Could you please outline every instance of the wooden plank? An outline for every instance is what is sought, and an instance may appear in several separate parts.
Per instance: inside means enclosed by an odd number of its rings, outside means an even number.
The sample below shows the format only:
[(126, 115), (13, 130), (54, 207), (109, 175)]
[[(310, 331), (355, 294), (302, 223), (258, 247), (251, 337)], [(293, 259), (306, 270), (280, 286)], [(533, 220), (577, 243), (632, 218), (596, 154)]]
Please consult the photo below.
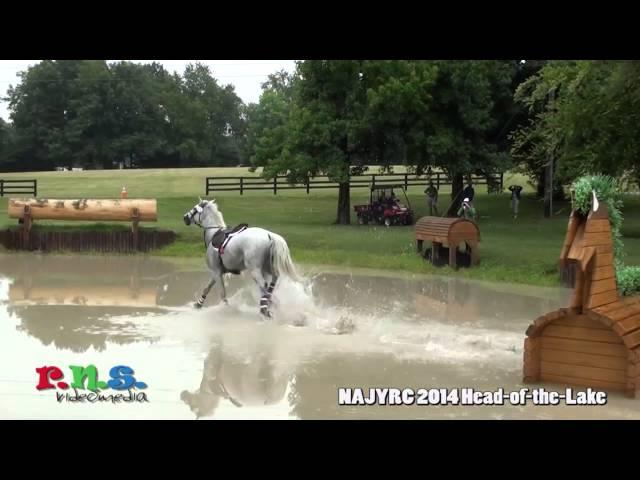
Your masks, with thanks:
[(595, 263), (595, 268), (603, 267), (604, 266), (613, 265), (613, 255), (612, 253), (610, 254), (600, 254), (596, 256)]
[(609, 219), (592, 219), (587, 221), (585, 225), (585, 233), (591, 234), (594, 233), (605, 233), (603, 232), (610, 233), (611, 231), (611, 224)]
[(598, 254), (603, 254), (612, 253), (613, 251), (613, 247), (612, 243), (607, 245), (603, 245), (597, 246), (595, 247), (597, 255)]
[(613, 369), (575, 365), (553, 362), (548, 362), (543, 360), (540, 364), (541, 378), (547, 374), (602, 381), (617, 383), (622, 383), (626, 384), (627, 378), (626, 364), (624, 369)]
[(625, 305), (633, 305), (640, 304), (640, 295), (636, 295), (632, 296), (624, 297), (622, 300)]
[(626, 390), (626, 382), (620, 382), (602, 381), (591, 379), (586, 379), (567, 376), (551, 374), (550, 372), (540, 376), (541, 381), (552, 382), (552, 383), (573, 385), (614, 390), (618, 391), (619, 390), (623, 391)]
[(441, 227), (434, 228), (436, 227), (418, 227), (417, 226), (416, 231), (429, 233), (434, 232), (447, 232), (450, 230), (449, 229), (445, 227), (439, 228)]
[(608, 279), (598, 280), (591, 282), (590, 294), (593, 295), (604, 292), (617, 289), (616, 281), (613, 277)]
[(470, 223), (457, 223), (451, 227), (451, 232), (455, 232), (464, 235), (478, 235), (478, 228), (474, 225)]
[(616, 357), (592, 354), (572, 352), (562, 350), (548, 349), (542, 348), (540, 355), (541, 360), (549, 362), (560, 363), (582, 366), (605, 368), (617, 370), (628, 370), (628, 360), (623, 357)]
[(545, 328), (542, 334), (543, 337), (553, 337), (606, 343), (621, 344), (622, 340), (616, 333), (611, 330), (600, 330), (588, 328), (558, 326), (551, 324)]
[(416, 233), (427, 235), (434, 235), (445, 236), (449, 234), (448, 230), (444, 229), (418, 229), (417, 228)]
[(593, 233), (608, 232), (611, 230), (610, 223), (609, 219), (591, 219), (586, 223), (585, 228), (585, 233)]
[(592, 272), (592, 280), (596, 281), (608, 278), (615, 278), (615, 271), (613, 265), (601, 267), (595, 268)]
[(639, 330), (632, 332), (622, 337), (624, 343), (627, 348), (632, 349), (640, 345), (640, 330)]
[(602, 245), (607, 245), (612, 243), (612, 236), (610, 232), (604, 232), (600, 233), (585, 233), (582, 244), (585, 247), (595, 246)]
[(597, 320), (593, 320), (584, 315), (578, 316), (569, 316), (562, 318), (557, 319), (554, 323), (554, 325), (571, 327), (575, 327), (588, 328), (602, 330), (610, 330), (610, 328)]
[(617, 289), (613, 289), (611, 290), (591, 295), (587, 301), (587, 308), (593, 308), (608, 304), (615, 302), (619, 299), (619, 295)]
[(626, 305), (621, 308), (615, 310), (607, 315), (613, 322), (618, 322), (637, 315), (640, 314), (640, 305), (625, 306)]
[(611, 311), (612, 312), (614, 311), (625, 307), (624, 303), (620, 301), (617, 302), (609, 304), (599, 307), (593, 309), (593, 311), (599, 314), (604, 315), (609, 315)]

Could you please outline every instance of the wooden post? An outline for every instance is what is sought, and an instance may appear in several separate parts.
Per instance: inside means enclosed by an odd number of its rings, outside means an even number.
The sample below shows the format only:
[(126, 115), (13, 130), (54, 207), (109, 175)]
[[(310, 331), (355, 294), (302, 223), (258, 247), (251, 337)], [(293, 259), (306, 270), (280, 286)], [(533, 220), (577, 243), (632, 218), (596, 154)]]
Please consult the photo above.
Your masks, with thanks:
[(404, 178), (405, 190), (409, 189), (408, 188), (408, 174), (406, 173), (404, 174)]
[(374, 175), (376, 174), (372, 175), (372, 187), (375, 187), (375, 183), (376, 175)]
[(277, 174), (273, 179), (273, 192), (275, 196), (277, 193)]
[(4, 180), (0, 179), (0, 197), (3, 197), (4, 195)]
[(471, 259), (472, 265), (478, 265), (480, 262), (479, 247), (479, 243), (474, 241), (471, 245)]
[(450, 243), (449, 246), (449, 264), (452, 268), (457, 269), (457, 244)]
[(138, 227), (140, 216), (138, 208), (134, 208), (133, 210), (132, 217), (132, 233), (134, 249), (137, 250), (139, 246), (139, 242)]
[(440, 172), (437, 172), (436, 174), (436, 178), (437, 188), (439, 191), (440, 185)]
[(432, 242), (432, 254), (431, 259), (432, 257), (432, 262), (435, 266), (437, 260), (440, 258), (440, 248), (441, 244), (437, 242)]
[(636, 358), (633, 352), (629, 351), (627, 355), (628, 355), (627, 366), (627, 380), (624, 395), (630, 398), (635, 398), (636, 394), (636, 380), (638, 372), (638, 366)]
[(31, 208), (29, 205), (25, 205), (24, 207), (22, 219), (22, 245), (24, 249), (29, 250), (30, 248), (30, 233), (33, 221), (31, 214)]
[(523, 383), (535, 383), (539, 381), (540, 377), (540, 337), (535, 338), (527, 337), (524, 344), (523, 379)]
[(306, 177), (306, 193), (309, 194), (310, 188), (309, 181), (310, 183), (309, 177)]
[(240, 195), (243, 195), (243, 177), (240, 177)]

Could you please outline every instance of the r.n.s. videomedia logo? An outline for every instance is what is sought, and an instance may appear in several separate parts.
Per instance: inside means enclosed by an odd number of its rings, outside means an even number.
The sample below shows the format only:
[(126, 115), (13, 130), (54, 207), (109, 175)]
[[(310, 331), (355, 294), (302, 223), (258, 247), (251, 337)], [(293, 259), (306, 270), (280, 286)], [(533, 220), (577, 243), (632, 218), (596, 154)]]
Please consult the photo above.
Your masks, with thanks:
[[(71, 402), (110, 402), (114, 403), (149, 402), (145, 392), (136, 392), (136, 390), (143, 390), (147, 388), (147, 384), (134, 378), (134, 371), (131, 367), (124, 365), (113, 366), (109, 371), (110, 378), (107, 382), (99, 380), (97, 367), (91, 364), (85, 367), (74, 365), (69, 365), (72, 377), (71, 385), (64, 381), (64, 374), (61, 368), (54, 366), (43, 366), (35, 369), (38, 376), (37, 390), (42, 391), (54, 389), (57, 401), (60, 403), (64, 401)], [(115, 390), (116, 393), (102, 392), (109, 389)], [(70, 393), (68, 389), (73, 389), (74, 393)], [(89, 391), (83, 394), (82, 391)]]

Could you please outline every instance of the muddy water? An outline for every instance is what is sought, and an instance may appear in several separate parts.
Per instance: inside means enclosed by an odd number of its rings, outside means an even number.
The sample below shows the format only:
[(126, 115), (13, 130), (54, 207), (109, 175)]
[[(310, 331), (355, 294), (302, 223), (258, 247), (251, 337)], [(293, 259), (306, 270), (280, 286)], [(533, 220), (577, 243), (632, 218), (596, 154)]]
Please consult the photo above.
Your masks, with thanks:
[[(342, 272), (319, 268), (309, 271), (305, 287), (284, 283), (278, 287), (274, 321), (262, 323), (257, 316), (258, 294), (242, 276), (228, 279), (229, 305), (221, 304), (219, 290), (215, 287), (202, 311), (190, 306), (206, 279), (206, 273), (180, 271), (178, 263), (140, 257), (5, 255), (0, 260), (0, 419), (113, 418), (160, 419), (347, 419), (364, 418), (385, 419), (628, 418), (640, 418), (640, 401), (610, 393), (605, 406), (526, 406), (415, 405), (409, 406), (347, 406), (338, 404), (338, 388), (406, 388), (473, 389), (492, 392), (502, 388), (507, 393), (531, 386), (521, 385), (522, 349), (525, 328), (535, 317), (567, 304), (568, 290), (489, 285), (452, 278), (389, 274), (372, 271)], [(134, 390), (134, 395), (143, 392), (149, 402), (68, 401), (64, 395), (75, 396), (73, 389), (37, 389), (37, 367), (59, 366), (67, 383), (74, 381), (70, 365), (87, 366), (96, 365), (100, 380), (108, 380), (111, 366), (129, 365), (147, 388)], [(550, 391), (563, 391), (558, 386), (544, 385)], [(105, 389), (103, 395), (118, 394), (115, 390)]]

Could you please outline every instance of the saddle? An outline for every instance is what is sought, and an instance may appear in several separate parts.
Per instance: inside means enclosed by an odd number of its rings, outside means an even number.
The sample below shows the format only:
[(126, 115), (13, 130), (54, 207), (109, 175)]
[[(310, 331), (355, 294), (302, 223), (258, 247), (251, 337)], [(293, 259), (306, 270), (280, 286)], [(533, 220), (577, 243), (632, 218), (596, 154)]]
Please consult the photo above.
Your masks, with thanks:
[(248, 224), (243, 223), (236, 226), (232, 228), (222, 229), (217, 231), (214, 235), (210, 243), (214, 248), (218, 249), (220, 255), (222, 255), (226, 246), (231, 239), (236, 235), (248, 228)]

